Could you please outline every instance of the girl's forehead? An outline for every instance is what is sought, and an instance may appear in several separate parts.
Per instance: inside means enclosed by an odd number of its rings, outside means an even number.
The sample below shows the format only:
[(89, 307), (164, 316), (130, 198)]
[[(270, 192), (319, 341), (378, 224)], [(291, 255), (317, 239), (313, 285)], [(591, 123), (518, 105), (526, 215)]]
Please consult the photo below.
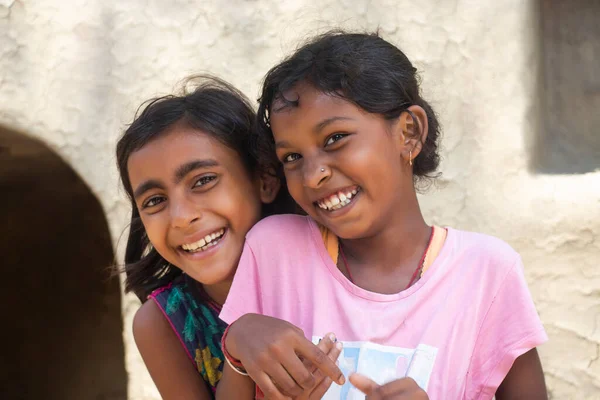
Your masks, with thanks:
[(300, 84), (286, 92), (277, 100), (273, 104), (273, 112), (270, 119), (275, 131), (279, 123), (282, 122), (286, 124), (290, 123), (290, 119), (305, 122), (309, 121), (318, 124), (316, 121), (322, 120), (336, 116), (339, 117), (349, 117), (361, 114), (362, 110), (349, 101), (339, 96), (323, 92), (311, 85), (307, 84)]
[(338, 106), (353, 105), (352, 103), (343, 98), (343, 96), (339, 96), (334, 93), (328, 93), (307, 82), (300, 82), (284, 92), (279, 96), (275, 100), (272, 107), (275, 113), (286, 110), (291, 107), (289, 103), (293, 103), (302, 108), (328, 106)]
[(218, 153), (221, 151), (220, 147), (225, 147), (218, 141), (209, 134), (197, 129), (179, 126), (171, 128), (150, 141), (139, 149), (132, 153), (129, 160), (141, 159), (149, 157), (154, 157), (157, 161), (161, 159), (166, 160), (189, 153), (201, 154), (202, 153)]
[(169, 175), (181, 165), (191, 161), (200, 160), (212, 160), (216, 164), (226, 167), (230, 167), (234, 164), (240, 162), (237, 152), (225, 145), (211, 134), (189, 127), (179, 127), (173, 128), (147, 143), (141, 148), (131, 154), (128, 160), (128, 170), (131, 180), (142, 179), (151, 175), (156, 177)]

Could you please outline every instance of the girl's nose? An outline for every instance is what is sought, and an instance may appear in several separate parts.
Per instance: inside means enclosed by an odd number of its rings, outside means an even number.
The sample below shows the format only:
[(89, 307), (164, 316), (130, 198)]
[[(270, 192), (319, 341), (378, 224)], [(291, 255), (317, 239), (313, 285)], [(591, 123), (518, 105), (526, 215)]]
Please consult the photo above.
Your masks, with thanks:
[(305, 187), (313, 188), (315, 189), (320, 187), (330, 178), (331, 174), (331, 169), (327, 166), (321, 161), (317, 159), (313, 162), (306, 162), (306, 159), (304, 164), (303, 179), (303, 183)]
[(171, 211), (171, 225), (175, 228), (186, 228), (195, 222), (201, 219), (202, 213), (198, 205), (190, 200), (187, 196), (182, 196), (182, 198), (171, 199), (170, 209)]

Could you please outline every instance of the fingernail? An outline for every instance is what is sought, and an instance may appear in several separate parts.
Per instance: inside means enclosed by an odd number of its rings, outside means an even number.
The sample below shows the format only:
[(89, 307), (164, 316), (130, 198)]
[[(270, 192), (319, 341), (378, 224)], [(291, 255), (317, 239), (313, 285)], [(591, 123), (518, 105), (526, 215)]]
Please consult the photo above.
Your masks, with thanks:
[(336, 348), (339, 350), (342, 350), (343, 346), (341, 342), (337, 342), (336, 344)]
[(345, 383), (345, 378), (343, 375), (339, 378), (337, 383), (340, 385), (344, 385)]
[(331, 333), (328, 335), (329, 339), (333, 342), (336, 342), (337, 340), (335, 334)]

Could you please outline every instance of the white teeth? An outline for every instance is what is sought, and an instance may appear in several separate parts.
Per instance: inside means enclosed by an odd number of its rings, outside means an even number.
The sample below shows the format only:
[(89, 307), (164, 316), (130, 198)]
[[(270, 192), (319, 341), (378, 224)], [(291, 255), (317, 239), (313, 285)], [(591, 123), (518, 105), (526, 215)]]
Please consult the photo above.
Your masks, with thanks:
[(181, 245), (182, 249), (191, 252), (195, 252), (199, 250), (202, 251), (206, 250), (206, 249), (215, 245), (218, 243), (218, 239), (225, 233), (225, 228), (206, 236), (195, 243)]
[(205, 241), (206, 240), (202, 239), (199, 241), (194, 243), (181, 245), (184, 250), (195, 250), (205, 245)]
[(336, 194), (332, 195), (325, 199), (317, 202), (318, 207), (325, 210), (337, 210), (345, 206), (350, 203), (352, 198), (357, 194), (358, 190), (355, 189), (347, 193), (342, 193), (340, 192)]

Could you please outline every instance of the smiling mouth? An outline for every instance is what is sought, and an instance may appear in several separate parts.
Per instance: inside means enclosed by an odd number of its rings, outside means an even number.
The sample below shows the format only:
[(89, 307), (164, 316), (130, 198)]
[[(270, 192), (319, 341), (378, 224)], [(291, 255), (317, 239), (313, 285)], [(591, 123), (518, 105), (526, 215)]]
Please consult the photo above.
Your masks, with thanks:
[(349, 205), (360, 191), (361, 190), (359, 186), (354, 186), (347, 188), (343, 189), (314, 203), (320, 208), (327, 211), (335, 211), (340, 209)]
[(226, 231), (225, 227), (218, 230), (208, 235), (196, 242), (185, 244), (179, 247), (184, 251), (190, 253), (202, 252), (219, 243)]

